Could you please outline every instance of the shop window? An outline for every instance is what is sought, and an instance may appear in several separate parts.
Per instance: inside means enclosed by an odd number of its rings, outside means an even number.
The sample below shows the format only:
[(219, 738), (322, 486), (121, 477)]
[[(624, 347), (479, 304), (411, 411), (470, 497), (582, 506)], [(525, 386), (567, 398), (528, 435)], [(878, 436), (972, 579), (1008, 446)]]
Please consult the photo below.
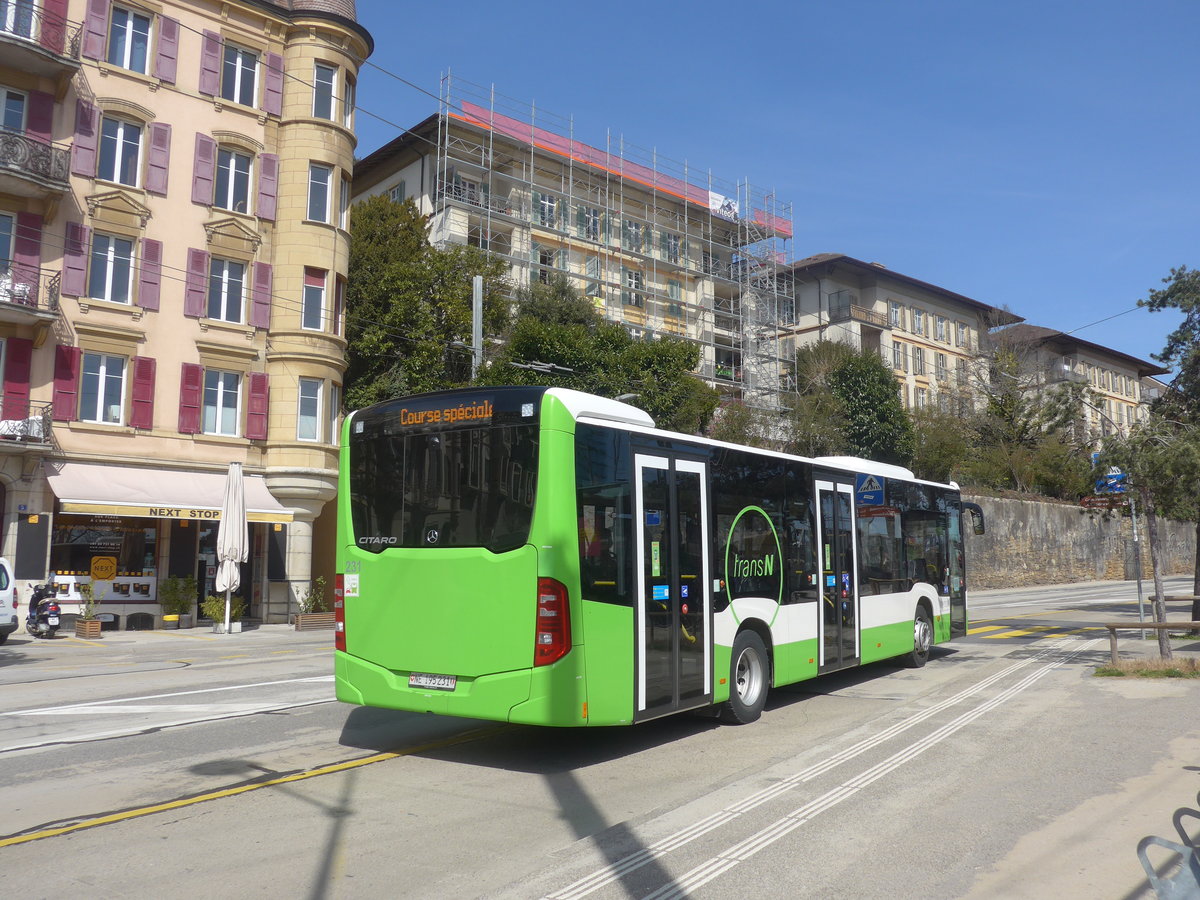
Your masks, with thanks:
[[(60, 513), (54, 516), (50, 555), (50, 570), (57, 576), (85, 576), (90, 573), (93, 556), (115, 557), (117, 561), (117, 576), (146, 576), (149, 582), (154, 571), (157, 542), (157, 528), (144, 519), (109, 516)], [(73, 592), (65, 596), (68, 601), (78, 601), (79, 597)]]

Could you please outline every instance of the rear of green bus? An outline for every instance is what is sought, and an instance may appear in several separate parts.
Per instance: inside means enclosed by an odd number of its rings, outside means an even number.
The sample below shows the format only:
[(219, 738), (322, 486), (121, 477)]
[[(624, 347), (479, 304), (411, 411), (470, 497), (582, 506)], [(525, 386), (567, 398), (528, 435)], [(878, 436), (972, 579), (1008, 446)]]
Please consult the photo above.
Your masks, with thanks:
[(383, 403), (351, 414), (344, 426), (339, 480), (335, 658), (336, 694), (339, 700), (360, 705), (532, 724), (573, 725), (587, 722), (582, 652), (572, 652), (572, 600), (567, 584), (578, 584), (578, 556), (573, 494), (573, 418), (541, 388), (486, 388), (421, 395)]

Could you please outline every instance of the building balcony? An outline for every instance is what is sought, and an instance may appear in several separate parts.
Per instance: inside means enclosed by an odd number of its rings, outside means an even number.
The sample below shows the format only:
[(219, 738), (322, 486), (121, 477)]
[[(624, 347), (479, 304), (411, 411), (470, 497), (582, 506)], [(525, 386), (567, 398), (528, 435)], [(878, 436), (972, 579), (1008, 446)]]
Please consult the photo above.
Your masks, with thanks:
[(63, 145), (50, 144), (21, 134), (0, 132), (0, 192), (15, 196), (47, 200), (56, 199), (69, 190), (69, 149)]
[(13, 455), (26, 453), (33, 449), (45, 451), (51, 443), (52, 405), (48, 403), (6, 400), (0, 408), (0, 454)]
[(1087, 383), (1087, 376), (1083, 373), (1057, 366), (1050, 366), (1045, 371), (1045, 380), (1046, 384), (1057, 384), (1066, 382), (1073, 383)]
[(72, 77), (80, 69), (81, 27), (63, 20), (36, 7), (32, 0), (17, 0), (0, 4), (0, 43), (5, 67), (56, 80), (56, 97), (61, 100)]
[(830, 322), (834, 323), (846, 321), (855, 321), (883, 329), (888, 327), (888, 320), (886, 314), (875, 312), (865, 307), (849, 302), (835, 302), (832, 297), (829, 310)]
[(455, 183), (442, 180), (438, 185), (437, 199), (443, 201), (454, 201), (499, 215), (511, 217), (515, 215), (512, 205), (507, 198), (495, 196), (473, 183)]
[(0, 323), (23, 325), (46, 325), (58, 316), (61, 273), (56, 271), (42, 270), (16, 264), (0, 270)]

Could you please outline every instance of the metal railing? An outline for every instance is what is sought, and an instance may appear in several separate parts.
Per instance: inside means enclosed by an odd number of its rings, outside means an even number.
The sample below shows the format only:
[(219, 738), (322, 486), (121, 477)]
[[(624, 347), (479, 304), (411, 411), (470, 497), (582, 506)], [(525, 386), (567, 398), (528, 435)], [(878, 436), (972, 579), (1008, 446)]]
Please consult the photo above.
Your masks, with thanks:
[(8, 305), (51, 312), (58, 312), (61, 273), (16, 264), (8, 267), (0, 268), (0, 312)]
[(888, 328), (888, 319), (885, 314), (876, 312), (859, 305), (846, 303), (831, 305), (829, 312), (830, 322), (837, 322), (851, 320), (862, 322), (881, 328)]
[(32, 403), (27, 400), (23, 401), (9, 399), (0, 406), (0, 440), (30, 443), (49, 443), (51, 438), (52, 416), (52, 403)]
[(440, 181), (438, 189), (438, 199), (458, 201), (505, 216), (513, 216), (512, 207), (507, 199), (493, 195), (474, 184)]
[(35, 44), (57, 55), (79, 61), (81, 54), (81, 26), (71, 24), (59, 16), (47, 13), (35, 5), (34, 0), (0, 0), (0, 38), (14, 38)]
[(56, 183), (65, 191), (69, 185), (69, 148), (64, 145), (51, 144), (22, 134), (0, 131), (0, 172), (6, 170)]

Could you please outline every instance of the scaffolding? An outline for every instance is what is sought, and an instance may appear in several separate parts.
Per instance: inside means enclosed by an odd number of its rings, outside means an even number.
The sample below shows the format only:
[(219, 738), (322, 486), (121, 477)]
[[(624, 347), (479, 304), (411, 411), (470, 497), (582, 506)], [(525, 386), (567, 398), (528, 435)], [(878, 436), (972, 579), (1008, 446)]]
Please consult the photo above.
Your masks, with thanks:
[(436, 179), (431, 195), (431, 237), (435, 243), (470, 243), (508, 260), (516, 289), (563, 275), (609, 319), (623, 323), (635, 337), (650, 340), (670, 334), (699, 344), (701, 361), (698, 374), (726, 394), (763, 410), (780, 410), (781, 393), (790, 389), (792, 347), (781, 326), (795, 324), (795, 291), (786, 271), (793, 229), (791, 206), (743, 181), (722, 182), (705, 170), (678, 163), (607, 132), (599, 146), (576, 139), (574, 122), (449, 75), (442, 78), (436, 141)]

